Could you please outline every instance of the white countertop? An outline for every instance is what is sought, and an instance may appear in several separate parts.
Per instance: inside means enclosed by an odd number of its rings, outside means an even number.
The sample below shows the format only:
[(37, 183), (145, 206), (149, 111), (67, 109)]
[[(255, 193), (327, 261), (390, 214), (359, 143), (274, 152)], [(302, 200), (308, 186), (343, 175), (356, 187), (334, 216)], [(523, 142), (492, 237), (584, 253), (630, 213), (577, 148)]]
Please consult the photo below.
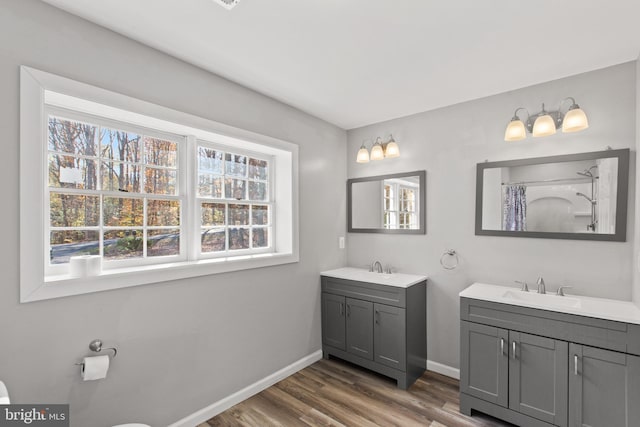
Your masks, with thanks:
[(349, 267), (340, 268), (332, 270), (324, 271), (320, 273), (323, 276), (378, 284), (403, 288), (407, 288), (422, 281), (427, 280), (427, 276), (399, 273), (387, 274), (371, 272), (365, 269)]
[(475, 283), (459, 293), (460, 297), (496, 302), (552, 311), (635, 324), (640, 324), (640, 308), (632, 302), (601, 298), (597, 298), (573, 295), (565, 292), (566, 296), (556, 296), (554, 292), (543, 295), (537, 294), (534, 290), (528, 293), (520, 291), (517, 287), (509, 287), (479, 283)]

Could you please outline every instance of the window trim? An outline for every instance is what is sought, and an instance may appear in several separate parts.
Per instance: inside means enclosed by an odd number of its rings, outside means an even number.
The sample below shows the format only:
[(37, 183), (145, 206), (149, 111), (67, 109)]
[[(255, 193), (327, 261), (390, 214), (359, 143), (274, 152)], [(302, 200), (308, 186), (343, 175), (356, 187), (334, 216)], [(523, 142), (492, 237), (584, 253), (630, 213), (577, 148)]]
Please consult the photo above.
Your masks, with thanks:
[[(271, 234), (274, 230), (275, 215), (274, 208), (276, 208), (273, 176), (270, 174), (268, 181), (268, 201), (239, 200), (236, 204), (247, 205), (268, 205), (270, 212), (270, 222), (265, 228), (269, 228), (269, 235), (270, 245), (264, 248), (245, 250), (233, 250), (226, 248), (224, 252), (202, 252), (201, 247), (196, 241), (192, 242), (194, 257), (201, 260), (206, 259), (227, 257), (230, 252), (238, 256), (274, 252), (276, 245), (276, 238)], [(189, 158), (198, 159), (198, 150), (201, 146), (226, 153), (231, 152), (258, 159), (268, 161), (270, 173), (274, 168), (276, 161), (273, 156), (269, 156), (259, 152), (243, 150), (234, 150), (234, 147), (225, 146), (214, 142), (201, 139), (196, 139), (194, 144), (189, 147), (190, 151)], [(190, 199), (192, 211), (194, 212), (193, 220), (194, 221), (192, 235), (199, 235), (199, 231), (203, 228), (200, 221), (201, 209), (200, 207), (201, 203), (216, 203), (235, 204), (231, 198), (224, 198), (220, 199), (211, 197), (205, 197), (198, 195), (194, 188), (194, 195)], [(191, 171), (190, 178), (191, 182), (198, 182), (199, 176), (199, 169), (197, 164)], [(225, 231), (232, 227), (228, 225), (224, 225)], [(240, 227), (252, 228), (252, 224)]]
[[(179, 229), (181, 234), (180, 252), (176, 255), (120, 260), (110, 260), (103, 264), (103, 270), (109, 270), (146, 265), (164, 264), (189, 260), (185, 247), (186, 225), (183, 219), (189, 213), (187, 205), (188, 201), (188, 179), (186, 158), (188, 154), (186, 136), (170, 133), (135, 125), (61, 107), (49, 105), (45, 103), (43, 116), (45, 129), (48, 124), (48, 118), (52, 116), (65, 119), (84, 122), (101, 127), (108, 127), (142, 135), (175, 142), (178, 148), (178, 161), (175, 168), (177, 172), (184, 170), (182, 177), (179, 172), (176, 177), (177, 181), (177, 193), (173, 195), (159, 194), (142, 192), (136, 193), (123, 193), (101, 189), (90, 190), (49, 187), (48, 174), (43, 174), (44, 180), (45, 199), (44, 232), (44, 255), (46, 260), (50, 245), (50, 232), (53, 227), (48, 226), (50, 210), (50, 193), (72, 194), (145, 200), (176, 200), (181, 202), (180, 225), (166, 228)], [(67, 274), (69, 264), (50, 264), (45, 261), (45, 277), (59, 276)], [(102, 212), (100, 212), (100, 220), (98, 226), (92, 227), (70, 227), (74, 228), (90, 228), (99, 233), (99, 240), (102, 245), (102, 233), (104, 229), (115, 230), (120, 227), (107, 226), (102, 223)], [(44, 144), (44, 158), (43, 170), (48, 170), (49, 154), (48, 144)], [(100, 170), (100, 157), (98, 153), (96, 162), (98, 166), (97, 181), (101, 181)], [(141, 226), (129, 227), (130, 228), (152, 230), (156, 227)], [(58, 154), (76, 157), (73, 153), (55, 152)], [(143, 216), (147, 218), (145, 205)], [(140, 159), (140, 165), (145, 163)]]
[[(21, 303), (60, 297), (227, 272), (299, 262), (298, 146), (290, 142), (244, 130), (62, 77), (21, 65), (20, 72), (20, 298)], [(74, 101), (74, 111), (91, 113), (96, 104), (106, 113), (104, 117), (174, 134), (191, 135), (195, 138), (210, 141), (229, 147), (241, 145), (240, 151), (256, 151), (274, 156), (273, 175), (273, 192), (279, 196), (273, 214), (278, 223), (274, 225), (278, 234), (274, 241), (274, 252), (140, 266), (103, 271), (100, 275), (86, 278), (71, 278), (67, 276), (45, 276), (44, 259), (44, 217), (50, 215), (45, 209), (45, 167), (34, 171), (33, 164), (42, 165), (48, 159), (42, 146), (48, 136), (45, 126), (35, 125), (45, 121), (45, 96), (55, 98), (55, 105), (65, 107), (64, 103)], [(195, 159), (186, 154), (187, 170), (194, 171)], [(195, 215), (190, 205), (188, 200), (183, 209), (183, 215)], [(126, 121), (117, 115), (126, 113)]]
[[(404, 184), (398, 180), (394, 179), (390, 179), (388, 184), (383, 181), (382, 192), (382, 201), (383, 223), (383, 227), (388, 230), (409, 230), (414, 229), (409, 227), (401, 227), (401, 215), (409, 215), (410, 219), (410, 226), (415, 225), (418, 219), (418, 213), (419, 200), (415, 200), (419, 198), (418, 185), (414, 185)], [(414, 195), (414, 208), (412, 211), (404, 211), (401, 209), (402, 201), (402, 189), (407, 189), (413, 191)], [(386, 197), (385, 190), (386, 185), (391, 188), (389, 197)], [(392, 216), (394, 219), (393, 223), (385, 221), (385, 218), (391, 218)], [(390, 209), (386, 209), (387, 206), (386, 201), (389, 200), (389, 205)]]

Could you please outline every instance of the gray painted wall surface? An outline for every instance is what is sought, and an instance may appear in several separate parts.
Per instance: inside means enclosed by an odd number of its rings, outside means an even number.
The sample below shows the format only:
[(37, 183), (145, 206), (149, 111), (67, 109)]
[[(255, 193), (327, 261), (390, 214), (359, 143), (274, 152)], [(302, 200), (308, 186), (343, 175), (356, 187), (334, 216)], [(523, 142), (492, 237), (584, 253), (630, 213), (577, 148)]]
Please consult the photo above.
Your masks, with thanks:
[[(0, 125), (3, 131), (1, 181), (5, 183), (0, 222), (4, 224), (0, 260), (0, 378), (8, 385), (13, 400), (18, 403), (71, 403), (72, 426), (107, 426), (127, 422), (142, 422), (156, 426), (172, 423), (246, 386), (321, 348), (320, 325), (320, 271), (344, 265), (346, 256), (338, 247), (337, 237), (346, 231), (346, 165), (343, 157), (346, 141), (346, 132), (285, 105), (35, 0), (3, 1), (0, 14)], [(26, 65), (237, 127), (294, 142), (300, 146), (300, 263), (138, 287), (19, 305), (18, 221), (19, 65)], [(83, 383), (76, 363), (88, 353), (87, 344), (96, 337), (120, 350), (106, 380)]]
[[(475, 165), (486, 160), (493, 161), (603, 150), (608, 145), (614, 148), (636, 148), (636, 67), (632, 62), (444, 108), (348, 131), (348, 178), (422, 169), (427, 169), (427, 235), (395, 235), (349, 234), (347, 245), (348, 265), (363, 266), (376, 259), (394, 266), (398, 271), (428, 275), (428, 339), (429, 359), (453, 367), (459, 367), (459, 322), (458, 293), (473, 282), (513, 285), (513, 280), (525, 280), (533, 284), (539, 274), (544, 276), (549, 290), (554, 291), (560, 284), (574, 286), (573, 293), (630, 300), (632, 292), (632, 259), (634, 232), (635, 180), (631, 180), (627, 242), (622, 243), (481, 236), (474, 236)], [(589, 116), (590, 128), (580, 133), (564, 134), (509, 143), (503, 141), (505, 128), (517, 107), (525, 106), (533, 113), (539, 111), (543, 101), (549, 110), (567, 96), (573, 96)], [(354, 162), (361, 140), (390, 133), (399, 143), (401, 154), (399, 158), (361, 164)], [(439, 260), (444, 250), (450, 248), (457, 250), (462, 261), (456, 270), (446, 271), (440, 265)], [(631, 177), (635, 172), (635, 164), (631, 164)]]
[[(633, 274), (633, 301), (638, 305), (640, 305), (640, 218), (636, 217), (634, 239)], [(638, 164), (638, 160), (640, 160), (640, 56), (636, 62), (636, 149), (636, 164)], [(636, 173), (636, 212), (638, 212), (640, 207), (640, 175)]]

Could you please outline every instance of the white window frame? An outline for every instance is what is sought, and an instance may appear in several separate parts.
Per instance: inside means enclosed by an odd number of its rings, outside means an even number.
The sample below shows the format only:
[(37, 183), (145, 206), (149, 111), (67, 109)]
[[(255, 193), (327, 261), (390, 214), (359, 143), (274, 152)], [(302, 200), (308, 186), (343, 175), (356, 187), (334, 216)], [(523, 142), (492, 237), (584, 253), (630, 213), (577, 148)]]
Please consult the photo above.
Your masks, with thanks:
[[(396, 229), (398, 224), (398, 204), (397, 200), (398, 198), (397, 193), (398, 191), (397, 184), (390, 182), (383, 181), (382, 190), (382, 200), (383, 204), (382, 208), (383, 212), (383, 224), (384, 228), (389, 229)], [(390, 186), (389, 197), (386, 196), (385, 189), (386, 186)], [(386, 209), (388, 205), (389, 209)]]
[[(73, 189), (49, 187), (48, 182), (48, 174), (44, 174), (45, 200), (44, 233), (45, 243), (45, 276), (63, 276), (68, 273), (69, 264), (51, 264), (46, 261), (49, 254), (50, 240), (49, 226), (50, 200), (50, 193), (57, 193), (124, 198), (160, 200), (177, 200), (181, 201), (180, 226), (166, 228), (180, 228), (180, 251), (179, 255), (115, 260), (103, 260), (102, 265), (103, 271), (127, 267), (187, 261), (186, 238), (186, 222), (183, 217), (187, 212), (188, 181), (186, 156), (188, 155), (186, 137), (113, 120), (56, 106), (45, 104), (44, 109), (44, 125), (46, 130), (49, 116), (53, 116), (92, 124), (171, 141), (177, 143), (178, 151), (177, 171), (183, 171), (182, 175), (177, 173), (177, 192), (175, 196), (141, 192), (137, 193), (120, 192), (99, 190), (101, 178), (100, 171), (101, 166), (99, 159), (97, 163), (97, 178), (98, 184), (96, 190)], [(147, 211), (145, 205), (143, 209), (144, 225), (136, 227), (120, 227), (104, 226), (101, 211), (99, 225), (94, 227), (71, 227), (89, 229), (99, 232), (99, 242), (102, 249), (103, 230), (132, 229), (139, 229), (144, 233), (155, 228), (146, 226)], [(48, 169), (48, 157), (49, 151), (47, 145), (43, 140), (44, 158), (44, 170)], [(59, 153), (63, 155), (74, 156), (73, 154)], [(144, 244), (143, 253), (148, 249)]]
[[(273, 180), (270, 172), (268, 180), (268, 194), (267, 201), (255, 201), (247, 199), (243, 200), (236, 200), (232, 198), (223, 198), (205, 197), (197, 194), (192, 198), (194, 203), (192, 205), (193, 210), (196, 214), (194, 221), (194, 228), (193, 235), (200, 235), (201, 225), (201, 203), (216, 203), (250, 205), (265, 205), (269, 206), (269, 225), (265, 228), (269, 229), (268, 237), (270, 242), (267, 247), (257, 249), (243, 250), (236, 250), (230, 249), (227, 244), (225, 251), (217, 252), (202, 252), (200, 244), (196, 241), (192, 242), (196, 246), (192, 249), (198, 259), (204, 259), (217, 258), (229, 256), (240, 256), (248, 254), (255, 254), (272, 252), (274, 247), (275, 239), (272, 234), (274, 219), (275, 195), (273, 189)], [(197, 159), (197, 149), (201, 146), (226, 153), (239, 154), (249, 157), (268, 161), (269, 172), (275, 165), (275, 159), (271, 156), (266, 156), (261, 153), (235, 150), (231, 147), (226, 147), (214, 142), (198, 139), (195, 144), (192, 156)], [(192, 182), (197, 183), (199, 179), (199, 168), (195, 167), (192, 176)], [(235, 227), (227, 225), (219, 227), (225, 229), (226, 238), (224, 242), (228, 242), (228, 230)], [(228, 210), (225, 216), (228, 220)], [(249, 224), (246, 228), (252, 228)], [(236, 228), (243, 228), (244, 226)]]
[[(27, 302), (199, 276), (299, 262), (298, 179), (298, 145), (289, 142), (229, 126), (31, 68), (22, 65), (20, 77), (20, 301)], [(48, 240), (45, 236), (45, 221), (49, 220), (47, 167), (34, 168), (34, 165), (47, 165), (47, 127), (42, 125), (48, 118), (46, 104), (72, 110), (81, 114), (95, 115), (105, 120), (128, 123), (135, 128), (145, 128), (172, 135), (188, 135), (185, 150), (179, 154), (179, 160), (185, 163), (192, 190), (196, 187), (197, 171), (195, 152), (198, 139), (213, 142), (225, 150), (240, 154), (255, 152), (262, 158), (270, 156), (270, 202), (274, 203), (271, 214), (274, 233), (269, 251), (243, 254), (237, 253), (208, 258), (198, 256), (193, 244), (186, 245), (181, 240), (181, 248), (186, 247), (186, 259), (147, 265), (123, 265), (119, 268), (103, 269), (99, 275), (81, 278), (45, 271), (45, 258), (48, 262)], [(181, 227), (187, 226), (186, 218), (199, 227), (199, 209), (195, 210), (196, 199), (193, 194), (178, 192), (187, 198), (181, 213)], [(180, 191), (185, 183), (179, 180)]]
[[(418, 186), (405, 183), (401, 180), (391, 179), (383, 181), (382, 190), (382, 196), (383, 226), (385, 229), (400, 230), (407, 230), (417, 226), (419, 210), (419, 197)], [(401, 194), (403, 189), (408, 189), (414, 191), (414, 211), (401, 211)], [(401, 215), (409, 215), (410, 219), (409, 226), (400, 227), (400, 219)], [(386, 197), (384, 190), (386, 186), (391, 186), (390, 197)], [(387, 204), (388, 199), (390, 209), (386, 209)], [(390, 221), (386, 222), (384, 218), (388, 218)]]
[[(418, 199), (417, 191), (417, 187), (399, 184), (398, 184), (397, 188), (398, 194), (397, 201), (398, 199), (398, 208), (397, 229), (414, 229), (417, 225), (417, 197)], [(402, 205), (403, 199), (402, 194), (402, 190), (408, 190), (412, 191), (414, 196), (413, 205), (413, 211), (406, 210), (402, 210)], [(402, 214), (409, 217), (409, 223), (405, 222), (404, 227), (401, 227), (401, 218)], [(405, 203), (408, 200), (404, 199)]]

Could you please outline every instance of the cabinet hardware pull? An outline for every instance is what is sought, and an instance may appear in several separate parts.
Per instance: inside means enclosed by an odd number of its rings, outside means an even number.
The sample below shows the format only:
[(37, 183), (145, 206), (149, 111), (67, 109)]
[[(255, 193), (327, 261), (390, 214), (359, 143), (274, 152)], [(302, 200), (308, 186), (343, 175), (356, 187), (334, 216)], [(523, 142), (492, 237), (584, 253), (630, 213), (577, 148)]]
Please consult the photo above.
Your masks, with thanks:
[(576, 354), (574, 354), (574, 375), (577, 376), (578, 374), (578, 355)]
[(344, 303), (340, 303), (340, 314), (341, 316), (344, 315)]
[(500, 341), (500, 347), (501, 355), (504, 355), (504, 338), (501, 338)]
[(376, 320), (375, 318), (375, 323), (378, 324), (379, 324), (379, 311), (377, 310), (375, 310)]
[(347, 304), (347, 317), (350, 317), (350, 313), (351, 311), (350, 306), (351, 308), (350, 304)]
[(514, 341), (512, 342), (513, 354), (513, 359), (516, 359), (516, 341)]

